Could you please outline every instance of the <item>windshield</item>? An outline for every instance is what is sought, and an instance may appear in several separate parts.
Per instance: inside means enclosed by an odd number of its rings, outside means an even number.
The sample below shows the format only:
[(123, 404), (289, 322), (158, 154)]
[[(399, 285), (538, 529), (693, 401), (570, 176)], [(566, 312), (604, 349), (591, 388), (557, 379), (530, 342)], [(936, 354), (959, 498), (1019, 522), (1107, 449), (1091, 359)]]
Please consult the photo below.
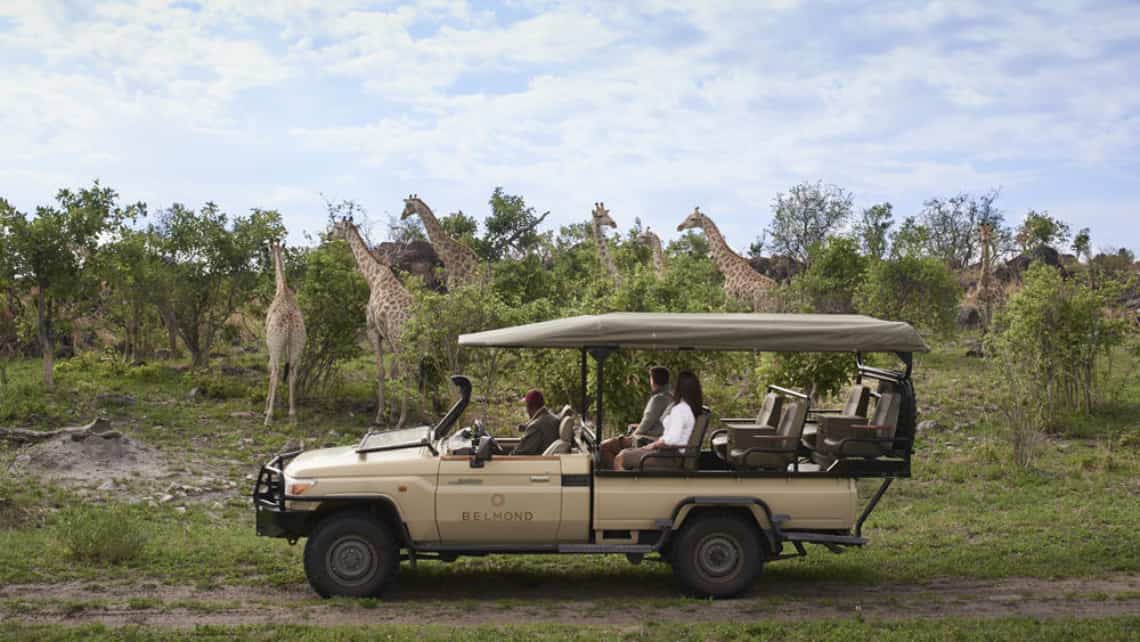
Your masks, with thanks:
[(430, 442), (431, 426), (419, 426), (418, 427), (395, 430), (375, 431), (367, 433), (361, 441), (357, 448), (357, 452), (369, 452), (424, 445)]

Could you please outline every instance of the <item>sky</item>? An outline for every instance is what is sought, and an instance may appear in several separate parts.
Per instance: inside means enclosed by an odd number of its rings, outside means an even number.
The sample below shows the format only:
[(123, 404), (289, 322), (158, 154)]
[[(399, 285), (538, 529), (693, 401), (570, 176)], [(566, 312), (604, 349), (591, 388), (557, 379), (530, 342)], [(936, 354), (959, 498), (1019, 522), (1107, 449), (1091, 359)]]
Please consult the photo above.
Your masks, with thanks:
[(639, 2), (506, 0), (494, 3), (430, 0), (407, 3), (320, 0), (74, 2), (0, 0), (0, 195), (25, 212), (50, 202), (59, 187), (81, 187), (97, 178), (130, 202), (145, 201), (153, 208), (213, 201), (235, 215), (256, 207), (281, 210), (294, 243), (325, 225), (325, 200), (354, 199), (379, 221), (400, 213), (404, 196), (415, 191), (440, 215), (459, 210), (482, 219), (494, 186), (523, 196), (555, 226), (588, 220), (594, 201), (604, 201), (623, 231), (639, 219), (668, 238), (695, 205), (710, 215), (736, 249), (745, 249), (769, 223), (774, 195), (799, 182), (820, 180), (854, 192), (857, 209), (888, 200), (899, 217), (917, 214), (926, 198), (1001, 188), (1000, 206), (1015, 223), (1030, 209), (1049, 211), (1077, 228), (1091, 227), (1094, 247), (1140, 249), (1140, 3), (1069, 1), (833, 2), (680, 0)]

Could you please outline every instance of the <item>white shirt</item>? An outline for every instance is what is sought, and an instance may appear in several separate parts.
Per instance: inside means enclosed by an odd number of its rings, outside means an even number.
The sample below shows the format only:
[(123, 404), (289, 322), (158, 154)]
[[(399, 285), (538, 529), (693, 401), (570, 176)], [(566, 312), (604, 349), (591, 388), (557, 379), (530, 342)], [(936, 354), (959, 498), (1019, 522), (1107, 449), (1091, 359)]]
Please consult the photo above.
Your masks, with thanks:
[(687, 446), (695, 425), (695, 417), (689, 405), (685, 401), (680, 401), (671, 406), (662, 419), (664, 430), (661, 438), (667, 446), (680, 447)]

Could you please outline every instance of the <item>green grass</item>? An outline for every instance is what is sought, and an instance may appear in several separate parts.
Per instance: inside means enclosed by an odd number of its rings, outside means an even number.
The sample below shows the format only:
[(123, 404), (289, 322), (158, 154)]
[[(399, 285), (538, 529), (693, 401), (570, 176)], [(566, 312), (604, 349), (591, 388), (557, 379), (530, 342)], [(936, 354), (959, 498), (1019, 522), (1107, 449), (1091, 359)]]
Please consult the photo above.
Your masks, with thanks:
[(627, 640), (631, 642), (655, 640), (766, 640), (790, 642), (886, 642), (999, 641), (1032, 639), (1036, 642), (1070, 642), (1074, 640), (1096, 640), (1104, 642), (1134, 640), (1140, 628), (1140, 616), (1098, 619), (1042, 619), (1010, 618), (989, 620), (965, 619), (870, 621), (851, 619), (793, 623), (758, 622), (749, 624), (646, 625), (619, 629), (562, 625), (478, 626), (466, 627), (397, 625), (320, 627), (305, 625), (276, 626), (272, 625), (230, 627), (220, 626), (200, 626), (183, 630), (142, 626), (111, 628), (99, 625), (74, 626), (0, 624), (0, 637), (13, 641), (47, 640), (84, 641), (124, 640), (207, 640), (229, 641), (235, 639), (273, 641), (282, 640), (331, 641), (378, 640), (521, 640)]
[[(913, 582), (935, 578), (1084, 577), (1140, 572), (1140, 549), (1132, 544), (1140, 527), (1140, 512), (1134, 507), (1140, 466), (1140, 372), (1118, 380), (1114, 401), (1048, 441), (1033, 471), (1015, 467), (997, 414), (986, 396), (994, 377), (979, 360), (965, 357), (962, 343), (950, 343), (920, 357), (915, 372), (921, 419), (936, 419), (944, 429), (919, 436), (913, 479), (896, 482), (864, 529), (872, 545), (837, 556), (815, 547), (807, 559), (776, 562), (765, 571), (766, 582)], [(184, 514), (169, 505), (130, 508), (144, 523), (148, 543), (132, 558), (115, 564), (64, 557), (59, 508), (90, 503), (89, 499), (24, 479), (0, 480), (0, 522), (0, 584), (130, 580), (209, 587), (234, 584), (301, 585), (304, 581), (299, 547), (255, 536), (245, 476), (291, 438), (305, 438), (307, 446), (350, 442), (367, 428), (372, 391), (369, 359), (355, 360), (328, 398), (306, 402), (297, 425), (282, 420), (268, 429), (260, 424), (263, 355), (241, 353), (226, 359), (226, 364), (247, 369), (242, 375), (211, 374), (221, 388), (247, 391), (191, 401), (186, 394), (204, 375), (184, 371), (180, 363), (160, 363), (132, 369), (85, 362), (62, 369), (57, 392), (45, 394), (38, 389), (38, 361), (20, 361), (11, 365), (12, 386), (0, 398), (0, 424), (56, 426), (86, 421), (96, 412), (107, 414), (126, 432), (178, 459), (186, 454), (218, 465), (225, 477), (238, 484), (219, 508), (192, 503)], [(458, 597), (482, 598), (478, 588), (492, 583), (503, 590), (494, 599), (510, 599), (528, 587), (557, 583), (573, 594), (621, 593), (635, 588), (648, 599), (676, 599), (668, 567), (654, 562), (631, 567), (621, 556), (492, 556), (404, 568), (400, 586), (413, 594), (443, 586)], [(132, 394), (137, 401), (130, 406), (100, 405), (95, 396), (108, 391)], [(0, 469), (16, 451), (0, 444)], [(506, 404), (495, 409), (505, 418), (518, 408)], [(874, 489), (871, 482), (860, 483), (864, 498)]]

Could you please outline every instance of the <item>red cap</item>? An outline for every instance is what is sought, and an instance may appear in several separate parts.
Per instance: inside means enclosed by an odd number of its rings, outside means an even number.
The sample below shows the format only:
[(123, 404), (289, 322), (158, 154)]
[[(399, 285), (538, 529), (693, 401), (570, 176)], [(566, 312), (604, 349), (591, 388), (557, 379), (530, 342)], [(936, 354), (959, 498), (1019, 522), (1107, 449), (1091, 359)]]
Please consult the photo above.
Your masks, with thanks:
[(526, 403), (541, 406), (545, 405), (544, 395), (541, 390), (535, 389), (531, 389), (524, 395), (523, 399)]

